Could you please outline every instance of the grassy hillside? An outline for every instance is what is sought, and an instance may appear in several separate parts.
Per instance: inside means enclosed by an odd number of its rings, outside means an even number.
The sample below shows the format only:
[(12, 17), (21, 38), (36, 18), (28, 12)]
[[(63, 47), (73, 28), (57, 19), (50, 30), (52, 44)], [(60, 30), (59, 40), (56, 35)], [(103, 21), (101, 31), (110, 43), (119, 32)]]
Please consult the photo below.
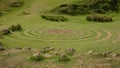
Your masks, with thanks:
[(120, 8), (120, 1), (118, 0), (89, 0), (85, 1), (83, 0), (79, 0), (77, 1), (71, 2), (67, 4), (62, 4), (59, 6), (51, 10), (50, 12), (58, 13), (65, 14), (73, 15), (86, 14), (95, 13), (99, 13), (104, 14), (111, 11), (118, 12)]
[[(88, 56), (84, 56), (86, 52), (91, 51), (99, 53), (109, 52), (113, 52), (118, 53), (120, 52), (120, 22), (119, 24), (120, 13), (112, 12), (111, 12), (104, 14), (110, 16), (113, 18), (113, 22), (99, 22), (87, 21), (86, 18), (87, 15), (81, 15), (73, 16), (62, 14), (61, 13), (60, 15), (64, 16), (70, 20), (65, 22), (60, 21), (60, 22), (49, 21), (45, 19), (41, 18), (41, 15), (54, 8), (62, 4), (65, 4), (70, 3), (74, 1), (79, 1), (77, 0), (28, 0), (21, 0), (25, 3), (24, 6), (15, 8), (6, 7), (7, 3), (17, 0), (0, 0), (0, 7), (0, 11), (5, 12), (7, 11), (3, 11), (3, 9), (7, 10), (9, 9), (11, 10), (6, 12), (8, 13), (0, 17), (0, 30), (6, 29), (12, 25), (16, 25), (19, 24), (23, 27), (23, 31), (12, 32), (12, 34), (6, 35), (0, 37), (0, 43), (1, 41), (6, 49), (7, 50), (1, 51), (0, 52), (0, 68), (82, 68), (92, 68), (96, 67), (101, 68), (101, 67), (106, 68), (118, 68), (120, 67), (119, 62), (120, 64), (119, 58), (120, 60), (120, 57), (114, 58), (112, 57), (112, 61), (108, 59), (110, 58), (111, 60), (111, 57), (104, 57), (106, 58)], [(28, 58), (33, 54), (40, 51), (42, 47), (43, 48), (47, 46), (52, 47), (53, 47), (64, 50), (68, 48), (73, 48), (81, 55), (76, 58), (78, 59), (74, 58), (69, 62), (60, 62), (56, 61), (56, 57), (51, 59), (48, 59), (44, 61), (40, 62), (29, 61)], [(33, 49), (31, 50), (27, 49), (29, 48)], [(59, 14), (55, 14), (55, 15), (59, 15)], [(1, 7), (2, 4), (3, 7)]]

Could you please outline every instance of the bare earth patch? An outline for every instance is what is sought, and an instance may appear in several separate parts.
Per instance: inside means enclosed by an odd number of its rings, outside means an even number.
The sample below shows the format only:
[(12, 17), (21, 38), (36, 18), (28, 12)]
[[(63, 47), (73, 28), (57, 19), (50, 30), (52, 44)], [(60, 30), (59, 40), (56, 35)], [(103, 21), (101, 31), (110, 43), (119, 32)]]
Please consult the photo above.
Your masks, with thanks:
[(118, 33), (118, 35), (117, 39), (116, 39), (111, 42), (115, 43), (120, 42), (120, 32), (116, 32)]
[(67, 34), (71, 34), (75, 32), (74, 30), (61, 29), (51, 29), (46, 31), (48, 32), (46, 33), (53, 34), (64, 34), (62, 35)]

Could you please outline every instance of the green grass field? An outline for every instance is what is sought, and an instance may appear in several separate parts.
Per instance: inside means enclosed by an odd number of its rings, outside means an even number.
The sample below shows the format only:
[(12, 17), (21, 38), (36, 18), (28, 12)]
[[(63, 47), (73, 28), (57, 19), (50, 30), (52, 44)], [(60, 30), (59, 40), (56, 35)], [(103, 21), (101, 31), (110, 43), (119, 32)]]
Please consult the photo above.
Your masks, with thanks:
[[(109, 51), (116, 52), (120, 52), (120, 13), (116, 13), (112, 12), (113, 13), (108, 13), (106, 14), (112, 16), (114, 21), (109, 23), (91, 22), (87, 21), (86, 19), (86, 15), (81, 15), (75, 16), (63, 15), (69, 19), (69, 21), (65, 22), (58, 22), (48, 21), (44, 19), (41, 18), (41, 14), (45, 11), (60, 5), (61, 4), (67, 3), (72, 1), (74, 0), (32, 0), (26, 1), (28, 0), (23, 0), (27, 4), (21, 8), (17, 9), (13, 9), (10, 13), (4, 16), (0, 17), (0, 30), (5, 29), (12, 25), (17, 24), (21, 24), (23, 28), (23, 31), (17, 32), (13, 32), (12, 34), (5, 36), (3, 36), (0, 40), (5, 46), (5, 47), (10, 48), (20, 47), (21, 48), (29, 48), (38, 49), (34, 52), (37, 52), (40, 49), (46, 46), (50, 46), (52, 47), (65, 49), (71, 47), (76, 49), (79, 53), (83, 54), (86, 52), (91, 50), (97, 52), (104, 52)], [(7, 66), (10, 68), (79, 68), (80, 67), (74, 66), (75, 60), (73, 60), (69, 63), (59, 63), (55, 61), (56, 63), (51, 62), (51, 60), (47, 60), (39, 63), (35, 62), (30, 62), (23, 58), (26, 57), (30, 57), (27, 55), (31, 55), (33, 52), (29, 53), (28, 51), (20, 51), (22, 52), (17, 51), (13, 52), (8, 50), (8, 52), (12, 53), (12, 54), (8, 56), (2, 54), (6, 53), (6, 51), (2, 52), (0, 52), (0, 68), (7, 68), (6, 64), (12, 66)], [(28, 12), (31, 14), (27, 15), (22, 15), (22, 12)], [(113, 64), (110, 68), (117, 66), (120, 66), (117, 64), (115, 65), (114, 61)], [(87, 59), (85, 61), (89, 63), (89, 61), (86, 61)], [(48, 65), (48, 67), (47, 67), (46, 62)], [(53, 65), (51, 66), (49, 67), (49, 65)], [(82, 68), (86, 68), (88, 67), (84, 67)], [(93, 61), (93, 59), (90, 60)], [(104, 59), (99, 59), (102, 60)]]

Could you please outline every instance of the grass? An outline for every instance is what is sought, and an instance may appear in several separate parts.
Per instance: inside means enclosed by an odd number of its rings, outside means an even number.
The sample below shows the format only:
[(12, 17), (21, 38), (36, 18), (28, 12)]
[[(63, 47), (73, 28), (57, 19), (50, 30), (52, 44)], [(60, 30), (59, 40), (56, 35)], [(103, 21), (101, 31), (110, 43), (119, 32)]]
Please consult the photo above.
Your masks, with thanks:
[[(23, 31), (17, 32), (13, 32), (11, 35), (5, 36), (1, 39), (0, 40), (7, 48), (15, 48), (17, 47), (26, 48), (30, 47), (38, 50), (46, 46), (50, 46), (52, 47), (65, 49), (71, 47), (76, 49), (79, 53), (83, 54), (88, 51), (91, 50), (95, 51), (96, 52), (105, 52), (107, 51), (120, 52), (120, 38), (119, 40), (120, 34), (120, 23), (119, 17), (120, 19), (120, 13), (110, 13), (106, 14), (109, 15), (113, 17), (114, 22), (107, 23), (95, 22), (90, 22), (86, 20), (86, 15), (71, 16), (65, 15), (69, 20), (70, 21), (64, 22), (54, 22), (45, 20), (41, 18), (42, 11), (45, 11), (57, 6), (63, 3), (67, 3), (73, 0), (33, 0), (35, 1), (31, 0), (28, 2), (27, 0), (23, 0), (28, 3), (23, 7), (18, 10), (16, 8), (13, 12), (13, 9), (10, 14), (0, 17), (0, 26), (0, 30), (7, 28), (12, 25), (20, 24), (23, 28)], [(4, 55), (3, 54), (7, 52), (7, 51), (0, 53), (0, 59), (0, 66), (5, 68), (4, 65), (4, 64), (8, 63), (8, 65), (13, 64), (8, 68), (14, 68), (18, 67), (23, 68), (31, 68), (32, 65), (33, 67), (33, 68), (41, 66), (42, 67), (48, 66), (46, 65), (47, 63), (49, 68), (50, 64), (52, 68), (55, 68), (54, 65), (59, 66), (57, 67), (68, 68), (74, 66), (76, 60), (72, 60), (68, 63), (60, 63), (53, 60), (54, 59), (49, 60), (49, 59), (39, 63), (27, 61), (27, 57), (29, 57), (33, 52), (30, 53), (30, 51), (22, 51), (16, 50), (14, 51), (10, 50), (10, 56)], [(23, 11), (27, 11), (31, 13), (28, 15), (20, 15)], [(48, 32), (48, 30), (53, 30), (55, 29), (60, 30), (60, 31), (57, 32), (57, 35), (55, 31), (54, 31), (51, 33)], [(113, 67), (118, 66), (117, 63), (118, 62), (113, 62)], [(66, 33), (64, 33), (64, 31), (61, 32), (61, 30), (69, 30), (71, 30)], [(88, 60), (84, 61), (87, 65), (87, 61)], [(103, 58), (98, 59), (101, 60), (103, 60)], [(86, 59), (86, 57), (82, 58), (85, 59)], [(94, 61), (94, 59), (90, 60), (93, 61)], [(83, 36), (82, 34), (81, 32), (83, 32)], [(1, 62), (1, 61), (5, 61), (3, 62)], [(89, 60), (88, 63), (90, 63)], [(97, 63), (97, 58), (96, 61)]]

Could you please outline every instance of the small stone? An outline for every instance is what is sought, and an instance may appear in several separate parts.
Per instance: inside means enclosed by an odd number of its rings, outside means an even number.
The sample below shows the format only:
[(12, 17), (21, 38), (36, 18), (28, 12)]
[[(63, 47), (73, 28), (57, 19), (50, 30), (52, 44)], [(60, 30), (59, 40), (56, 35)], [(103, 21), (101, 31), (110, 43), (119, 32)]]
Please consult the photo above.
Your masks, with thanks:
[(113, 52), (111, 51), (107, 52), (105, 53), (107, 54), (111, 54)]
[(62, 53), (61, 58), (67, 58), (67, 57), (64, 53), (63, 55)]
[(67, 54), (72, 55), (77, 51), (73, 48), (69, 48), (66, 50)]
[(89, 51), (85, 54), (88, 55), (94, 54), (93, 53), (93, 51)]
[(42, 54), (38, 53), (33, 54), (30, 58), (32, 60), (37, 61), (41, 61), (45, 59), (45, 58)]
[(49, 59), (50, 58), (53, 56), (49, 54), (45, 54), (44, 57)]
[(0, 46), (0, 51), (2, 51), (6, 49), (2, 46)]
[(107, 57), (108, 54), (106, 53), (101, 54), (104, 56), (102, 57)]
[(108, 61), (112, 61), (112, 58), (107, 58)]
[(54, 55), (60, 55), (60, 52), (56, 51), (55, 50)]
[(48, 48), (51, 50), (55, 50), (55, 48), (53, 47)]
[(45, 47), (40, 51), (43, 53), (49, 52), (55, 50), (55, 48), (53, 47)]
[(59, 59), (59, 61), (69, 61), (69, 57), (68, 59), (67, 55), (63, 54), (62, 53)]
[(73, 48), (68, 48), (67, 51), (75, 52), (77, 51)]
[(11, 53), (7, 52), (3, 55), (11, 55), (9, 54)]
[(42, 54), (38, 53), (33, 54), (34, 57), (38, 57)]
[(116, 53), (114, 53), (113, 52), (112, 57), (116, 57), (120, 56), (120, 54)]

